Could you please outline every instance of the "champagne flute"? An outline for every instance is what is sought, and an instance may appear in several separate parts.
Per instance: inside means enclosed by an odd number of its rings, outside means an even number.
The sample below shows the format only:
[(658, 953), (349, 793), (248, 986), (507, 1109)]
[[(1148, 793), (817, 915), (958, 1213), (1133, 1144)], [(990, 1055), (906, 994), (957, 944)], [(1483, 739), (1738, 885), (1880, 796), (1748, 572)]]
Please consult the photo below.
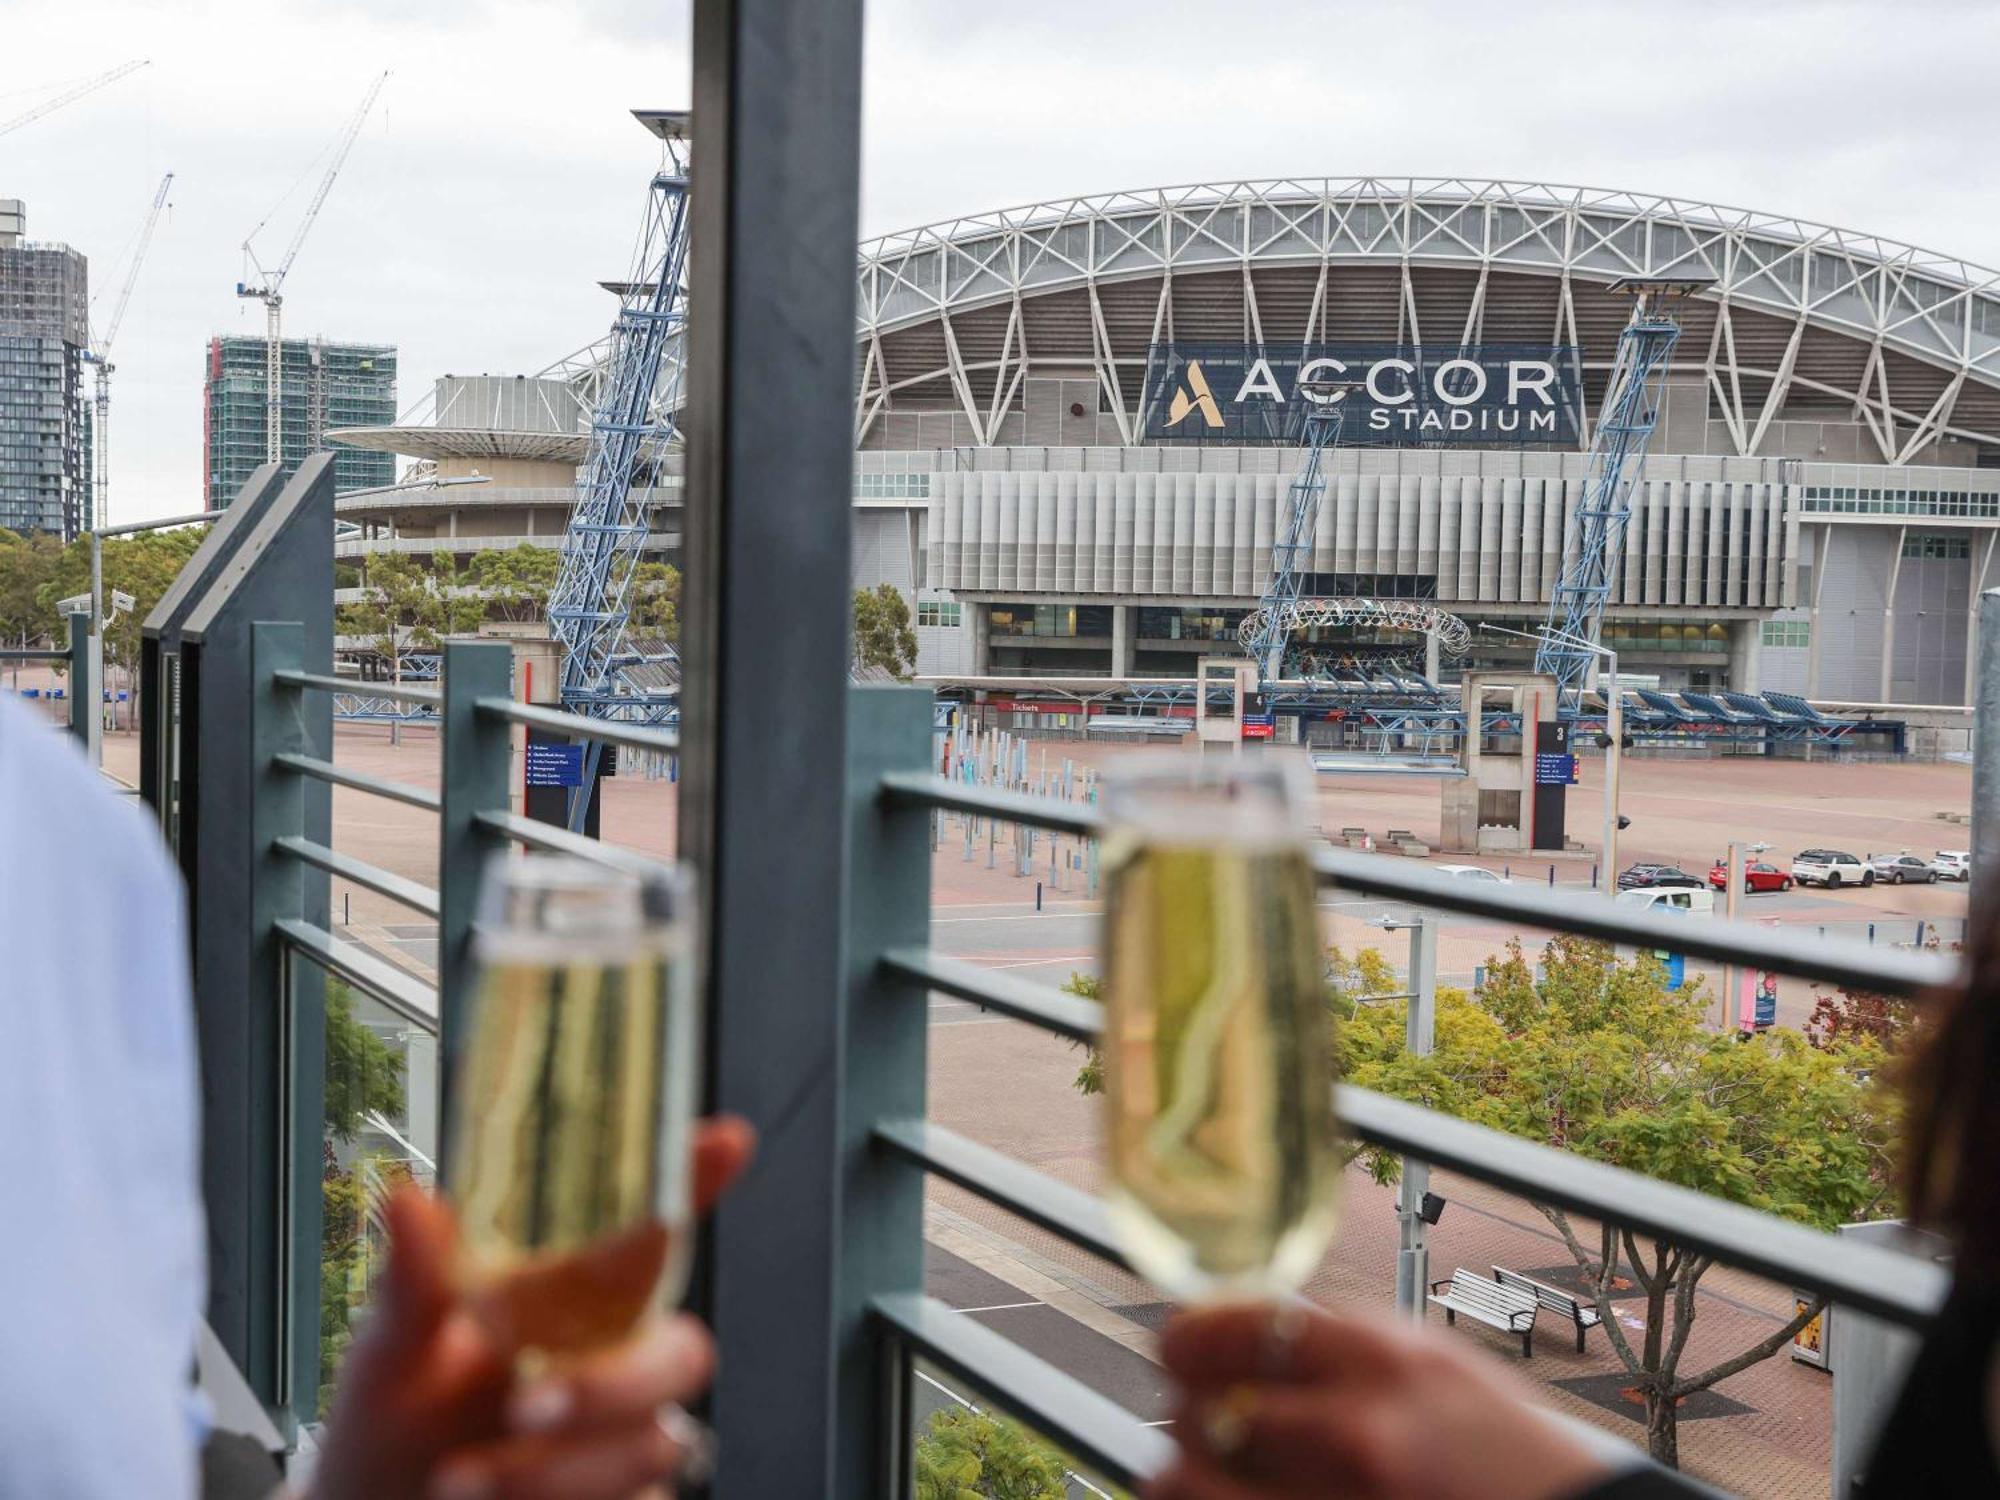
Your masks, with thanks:
[(555, 1362), (623, 1339), (649, 1307), (684, 1295), (692, 1246), (690, 1158), (698, 1071), (690, 883), (678, 869), (639, 876), (566, 856), (497, 859), (489, 869), (472, 941), (479, 979), (454, 1105), (446, 1174), (461, 1230), (462, 1271), (476, 1309), (530, 1366)]
[(1105, 964), (1103, 1044), (1111, 1218), (1134, 1267), (1177, 1301), (1280, 1297), (1299, 1288), (1333, 1236), (1340, 1166), (1331, 1107), (1332, 1038), (1307, 833), (1310, 781), (1304, 759), (1266, 751), (1252, 756), (1151, 756), (1112, 768), (1104, 777)]

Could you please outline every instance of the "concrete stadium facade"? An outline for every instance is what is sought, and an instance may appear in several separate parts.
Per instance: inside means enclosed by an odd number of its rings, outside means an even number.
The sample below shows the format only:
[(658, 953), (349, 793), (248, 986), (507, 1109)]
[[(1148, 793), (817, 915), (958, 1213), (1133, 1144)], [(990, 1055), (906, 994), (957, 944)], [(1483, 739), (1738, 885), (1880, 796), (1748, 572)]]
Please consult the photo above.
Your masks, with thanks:
[[(1038, 204), (887, 235), (860, 247), (856, 378), (855, 581), (897, 584), (915, 603), (922, 674), (940, 677), (1186, 675), (1199, 655), (1227, 648), (1263, 584), (1297, 452), (1286, 445), (1149, 443), (1144, 420), (1148, 358), (1163, 344), (1223, 340), (1280, 349), (1340, 340), (1441, 348), (1515, 342), (1580, 350), (1581, 438), (1569, 446), (1344, 448), (1332, 453), (1311, 568), (1355, 593), (1416, 594), (1471, 620), (1529, 629), (1543, 617), (1585, 471), (1585, 448), (1629, 305), (1612, 283), (1641, 275), (1708, 281), (1688, 304), (1604, 628), (1626, 671), (1658, 676), (1663, 686), (1791, 690), (1828, 702), (1954, 704), (1969, 701), (1974, 605), (2000, 534), (2000, 273), (1871, 235), (1685, 200), (1514, 181), (1352, 178), (1206, 184)], [(552, 545), (561, 533), (599, 368), (587, 350), (529, 382), (515, 413), (500, 382), (441, 382), (435, 424), (339, 435), (490, 484), (342, 504), (363, 529), (341, 545), (358, 558), (385, 548), (461, 555), (516, 539)], [(1467, 665), (1515, 665), (1529, 648), (1479, 633)], [(677, 490), (663, 485), (651, 548), (675, 551)]]

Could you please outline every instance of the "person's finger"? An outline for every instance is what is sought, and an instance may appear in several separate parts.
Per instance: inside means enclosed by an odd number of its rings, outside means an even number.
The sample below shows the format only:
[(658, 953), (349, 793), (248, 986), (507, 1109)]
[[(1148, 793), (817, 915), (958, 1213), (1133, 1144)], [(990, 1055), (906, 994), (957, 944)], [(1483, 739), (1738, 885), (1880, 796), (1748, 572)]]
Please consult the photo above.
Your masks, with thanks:
[(1177, 1413), (1174, 1429), (1186, 1449), (1232, 1475), (1277, 1494), (1323, 1496), (1328, 1474), (1339, 1474), (1356, 1495), (1378, 1493), (1387, 1482), (1401, 1446), (1411, 1436), (1401, 1431), (1400, 1407), (1356, 1395), (1342, 1395), (1321, 1386), (1261, 1384), (1196, 1398)]
[(376, 1311), (371, 1330), (373, 1347), (390, 1352), (380, 1357), (392, 1358), (404, 1351), (421, 1348), (432, 1340), (454, 1305), (451, 1265), (455, 1242), (455, 1224), (449, 1209), (431, 1195), (407, 1183), (391, 1194), (383, 1208), (390, 1235), (390, 1254), (376, 1293)]
[(663, 1405), (690, 1401), (707, 1388), (716, 1363), (712, 1339), (701, 1323), (689, 1315), (650, 1319), (634, 1339), (595, 1355), (557, 1377), (521, 1389), (509, 1404), (509, 1425), (516, 1433), (568, 1433), (651, 1418)]
[(718, 1115), (700, 1122), (695, 1133), (693, 1152), (694, 1206), (697, 1213), (706, 1213), (747, 1166), (755, 1153), (756, 1131), (747, 1120), (735, 1115)]
[(1185, 1387), (1196, 1390), (1267, 1381), (1310, 1383), (1345, 1378), (1368, 1378), (1390, 1372), (1406, 1355), (1407, 1336), (1395, 1328), (1352, 1316), (1337, 1317), (1303, 1305), (1240, 1304), (1183, 1312), (1170, 1321), (1161, 1341), (1161, 1360)]
[(519, 1438), (462, 1453), (440, 1467), (428, 1489), (427, 1500), (629, 1500), (633, 1493), (671, 1478), (680, 1460), (680, 1452), (659, 1422), (650, 1416), (642, 1420), (577, 1436), (539, 1436)]

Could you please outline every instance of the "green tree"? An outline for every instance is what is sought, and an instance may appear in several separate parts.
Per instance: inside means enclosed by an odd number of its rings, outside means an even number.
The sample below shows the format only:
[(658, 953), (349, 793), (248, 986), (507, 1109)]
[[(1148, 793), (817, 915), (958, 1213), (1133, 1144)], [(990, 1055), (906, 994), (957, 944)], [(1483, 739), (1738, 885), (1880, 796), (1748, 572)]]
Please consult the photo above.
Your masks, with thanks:
[[(114, 591), (132, 595), (135, 607), (108, 618), (105, 628), (105, 660), (129, 674), (136, 674), (143, 622), (206, 536), (206, 527), (190, 527), (105, 540), (101, 549), (102, 586), (106, 609), (110, 609)], [(47, 580), (38, 587), (37, 600), (52, 622), (57, 601), (90, 592), (91, 544), (87, 535), (63, 548)]]
[(520, 624), (545, 618), (548, 600), (559, 575), (561, 558), (558, 550), (525, 544), (505, 549), (490, 549), (474, 554), (469, 563), (471, 580), (482, 592), (488, 613), (495, 618)]
[[(1354, 1083), (1795, 1221), (1826, 1229), (1874, 1214), (1888, 1201), (1896, 1106), (1878, 1082), (1883, 1050), (1866, 1035), (1814, 1047), (1796, 1032), (1776, 1029), (1746, 1042), (1702, 1028), (1706, 997), (1699, 985), (1669, 991), (1663, 969), (1650, 955), (1623, 962), (1604, 944), (1563, 936), (1547, 944), (1539, 980), (1514, 941), (1504, 959), (1492, 959), (1482, 995), (1439, 988), (1435, 1050), (1423, 1058), (1405, 1051), (1403, 1003), (1358, 1008), (1348, 1019), (1339, 1042), (1344, 1073)], [(1713, 1260), (1690, 1249), (1611, 1224), (1583, 1227), (1561, 1209), (1540, 1204), (1594, 1292), (1606, 1337), (1645, 1400), (1649, 1450), (1657, 1461), (1676, 1464), (1678, 1402), (1778, 1352), (1820, 1309), (1817, 1301), (1762, 1339), (1715, 1363), (1689, 1371), (1682, 1363), (1698, 1312), (1697, 1287)], [(1609, 1297), (1622, 1264), (1645, 1295), (1642, 1336), (1629, 1338)], [(1376, 1156), (1369, 1162), (1386, 1181), (1395, 1167)]]
[(896, 586), (884, 582), (873, 588), (856, 590), (853, 605), (853, 648), (855, 664), (861, 668), (878, 668), (903, 681), (911, 679), (919, 649), (908, 603)]
[[(474, 632), (486, 617), (487, 603), (480, 593), (473, 570), (458, 570), (447, 557), (429, 567), (407, 554), (386, 554), (369, 559), (361, 600), (337, 611), (337, 633), (362, 637), (389, 665), (391, 682), (400, 687), (402, 659), (405, 652), (436, 650), (444, 637)], [(400, 741), (400, 724), (391, 723), (391, 742)]]
[(682, 578), (679, 570), (669, 564), (658, 562), (642, 562), (635, 570), (629, 598), (630, 622), (634, 628), (661, 636), (670, 643), (679, 643), (678, 613), (682, 589)]
[(52, 580), (63, 549), (58, 537), (40, 532), (23, 535), (0, 528), (0, 639), (21, 647), (53, 636), (61, 627), (50, 604), (43, 603), (42, 592)]
[(956, 1407), (944, 1407), (933, 1413), (925, 1433), (917, 1441), (915, 1456), (915, 1500), (1066, 1500), (1068, 1470), (1059, 1451), (1038, 1439), (1017, 1423)]

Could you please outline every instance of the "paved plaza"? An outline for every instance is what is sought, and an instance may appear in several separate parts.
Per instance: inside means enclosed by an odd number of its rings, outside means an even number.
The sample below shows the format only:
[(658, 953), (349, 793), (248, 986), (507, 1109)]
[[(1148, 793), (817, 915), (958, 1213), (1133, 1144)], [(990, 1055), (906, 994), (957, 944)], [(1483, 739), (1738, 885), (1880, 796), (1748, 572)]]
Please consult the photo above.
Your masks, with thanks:
[[(1936, 816), (1968, 809), (1970, 771), (1952, 763), (1803, 764), (1746, 759), (1627, 762), (1621, 805), (1633, 820), (1620, 859), (1670, 861), (1702, 874), (1731, 838), (1768, 841), (1781, 865), (1799, 848), (1823, 844), (1869, 852), (1965, 847), (1968, 830)], [(931, 1290), (1071, 1370), (1150, 1422), (1167, 1416), (1167, 1396), (1151, 1351), (1165, 1308), (1145, 1284), (951, 1186), (934, 1182), (927, 1197)], [(1081, 1055), (1068, 1043), (955, 1000), (931, 1001), (930, 1093), (932, 1118), (1083, 1189), (1100, 1185), (1096, 1107), (1071, 1086)], [(1059, 888), (1050, 878), (1047, 843), (1037, 845), (1035, 875), (1016, 875), (1004, 838), (993, 855), (946, 817), (933, 858), (933, 944), (938, 951), (1054, 982), (1095, 964), (1097, 905), (1058, 847)], [(1779, 1356), (1720, 1383), (1717, 1415), (1686, 1414), (1680, 1433), (1684, 1467), (1735, 1492), (1764, 1498), (1826, 1495), (1831, 1420), (1829, 1376)], [(1569, 1259), (1553, 1228), (1530, 1204), (1440, 1172), (1432, 1185), (1449, 1203), (1431, 1238), (1431, 1275), (1443, 1279), (1456, 1268), (1560, 1269)], [(1752, 897), (1746, 915), (1865, 937), (1872, 922), (1877, 942), (1910, 942), (1919, 920), (1955, 939), (1966, 914), (1961, 885)], [(1393, 1294), (1396, 1239), (1392, 1192), (1350, 1171), (1340, 1236), (1306, 1289), (1324, 1302), (1387, 1306)], [(1460, 1326), (1448, 1334), (1517, 1369), (1549, 1404), (1637, 1441), (1644, 1438), (1637, 1407), (1614, 1413), (1571, 1387), (1621, 1369), (1600, 1331), (1579, 1355), (1565, 1331), (1543, 1328), (1532, 1361), (1483, 1328)], [(1790, 1291), (1720, 1267), (1704, 1278), (1686, 1370), (1723, 1358), (1771, 1331), (1790, 1313)], [(419, 881), (435, 880), (435, 827), (430, 819), (393, 804), (335, 789), (336, 845)], [(1436, 783), (1374, 775), (1321, 779), (1321, 826), (1405, 827), (1425, 839), (1438, 828)], [(421, 972), (435, 961), (432, 929), (392, 903), (334, 881), (335, 928)], [(675, 787), (666, 780), (621, 776), (604, 787), (604, 834), (617, 843), (665, 856), (674, 847)], [(412, 730), (398, 747), (373, 725), (337, 734), (339, 763), (423, 786), (437, 785), (436, 739)], [(1369, 925), (1393, 905), (1336, 889), (1322, 899), (1327, 938), (1349, 948), (1372, 944), (1400, 963), (1406, 939)], [(1444, 981), (1465, 981), (1511, 934), (1496, 924), (1450, 919), (1441, 937)], [(1599, 765), (1588, 761), (1569, 805), (1572, 831), (1595, 834)], [(1808, 986), (1786, 978), (1780, 985), (1780, 1021), (1797, 1025), (1811, 1005)], [(1556, 861), (1555, 881), (1592, 900), (1589, 857)], [(1109, 761), (1121, 752), (1061, 743), (1047, 745), (1048, 764)], [(107, 768), (130, 778), (137, 753), (129, 735), (107, 740)], [(1504, 861), (1516, 880), (1548, 880), (1546, 861)]]

